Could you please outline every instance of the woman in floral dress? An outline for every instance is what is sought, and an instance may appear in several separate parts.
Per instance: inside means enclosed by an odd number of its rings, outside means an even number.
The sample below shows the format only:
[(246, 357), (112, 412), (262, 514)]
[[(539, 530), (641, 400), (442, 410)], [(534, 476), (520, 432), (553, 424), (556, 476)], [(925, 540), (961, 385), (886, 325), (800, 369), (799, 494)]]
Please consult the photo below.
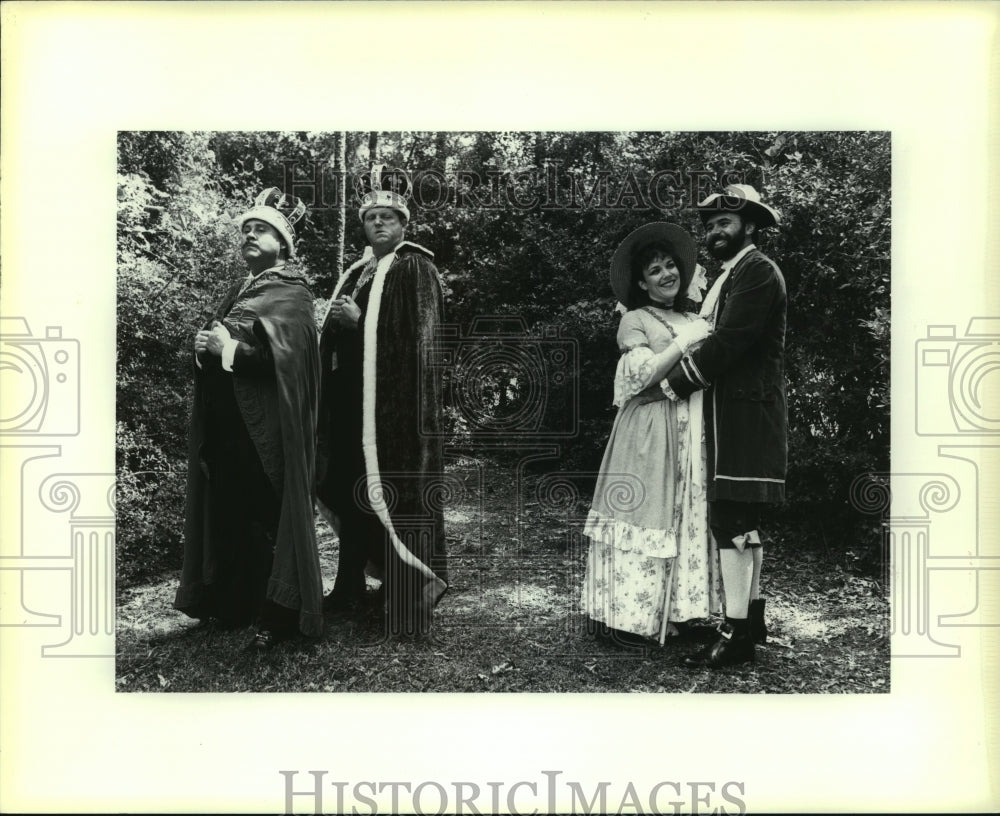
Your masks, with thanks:
[(619, 408), (606, 449), (584, 531), (591, 540), (583, 588), (583, 607), (593, 631), (630, 645), (678, 633), (673, 623), (704, 617), (721, 609), (717, 558), (708, 529), (701, 391), (684, 401), (676, 399), (664, 376), (688, 348), (704, 339), (711, 330), (706, 322), (683, 309), (701, 299), (705, 271), (696, 265), (697, 247), (691, 236), (677, 225), (657, 221), (634, 230), (614, 252), (611, 270), (612, 289), (626, 308), (616, 337), (621, 354), (614, 382), (614, 405)]

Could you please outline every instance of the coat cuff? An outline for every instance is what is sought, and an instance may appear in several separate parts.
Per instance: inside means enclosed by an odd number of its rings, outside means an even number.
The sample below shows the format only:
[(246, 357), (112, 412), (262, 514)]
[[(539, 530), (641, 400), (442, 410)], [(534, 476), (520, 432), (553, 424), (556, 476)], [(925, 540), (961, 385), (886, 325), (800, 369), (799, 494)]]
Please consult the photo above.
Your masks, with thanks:
[[(692, 393), (705, 387), (702, 383), (700, 375), (696, 376), (690, 362), (690, 357), (686, 356), (667, 373), (666, 383), (678, 400), (687, 399)], [(669, 396), (664, 386), (664, 392)]]
[(235, 339), (229, 339), (224, 344), (221, 356), (222, 367), (226, 371), (231, 373), (236, 351), (239, 345), (239, 341)]
[(693, 356), (688, 353), (681, 361), (681, 365), (687, 376), (695, 386), (696, 389), (709, 387), (711, 383), (707, 379), (702, 373), (695, 362)]

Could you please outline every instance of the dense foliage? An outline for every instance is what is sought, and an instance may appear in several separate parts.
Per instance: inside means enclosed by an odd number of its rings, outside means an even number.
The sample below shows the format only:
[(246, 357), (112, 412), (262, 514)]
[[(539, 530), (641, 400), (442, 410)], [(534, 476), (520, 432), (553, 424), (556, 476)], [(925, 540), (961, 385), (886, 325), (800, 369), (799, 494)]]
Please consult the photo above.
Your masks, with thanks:
[[(879, 557), (879, 531), (850, 505), (848, 487), (858, 473), (889, 469), (890, 141), (887, 133), (494, 133), (120, 133), (118, 149), (118, 511), (119, 571), (124, 584), (180, 563), (192, 335), (227, 283), (242, 272), (232, 220), (264, 186), (291, 188), (313, 206), (301, 230), (300, 260), (319, 298), (327, 296), (344, 262), (358, 257), (364, 245), (351, 180), (374, 161), (407, 168), (417, 183), (408, 238), (433, 249), (445, 285), (448, 319), (463, 334), (499, 325), (475, 318), (506, 315), (530, 335), (507, 343), (537, 356), (542, 374), (533, 381), (510, 355), (473, 373), (477, 389), (453, 389), (449, 414), (452, 444), (473, 455), (492, 455), (477, 432), (503, 429), (508, 444), (548, 441), (560, 444), (561, 455), (541, 463), (546, 468), (595, 471), (613, 419), (611, 393), (618, 316), (607, 280), (610, 254), (630, 229), (651, 220), (673, 220), (700, 236), (700, 224), (689, 204), (730, 181), (751, 183), (783, 214), (783, 224), (761, 242), (786, 275), (789, 294), (787, 353), (790, 423), (789, 501), (781, 514), (781, 535), (803, 546), (821, 546), (874, 566)], [(719, 265), (701, 253), (711, 279)], [(530, 402), (544, 398), (543, 410), (532, 415)]]

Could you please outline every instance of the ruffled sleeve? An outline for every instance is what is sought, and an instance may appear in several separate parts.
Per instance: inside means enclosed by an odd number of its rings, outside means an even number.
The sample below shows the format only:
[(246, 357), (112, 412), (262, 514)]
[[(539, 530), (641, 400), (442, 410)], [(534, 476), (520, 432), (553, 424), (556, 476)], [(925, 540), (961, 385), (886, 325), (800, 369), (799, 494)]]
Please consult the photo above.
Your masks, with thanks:
[(651, 372), (649, 361), (654, 356), (645, 328), (636, 312), (628, 312), (622, 317), (617, 336), (618, 346), (622, 353), (617, 366), (614, 384), (614, 405), (620, 408), (630, 399), (645, 389), (649, 384)]
[(627, 401), (641, 392), (648, 386), (652, 370), (649, 360), (653, 357), (653, 353), (648, 345), (634, 347), (624, 352), (620, 358), (617, 366), (614, 387), (614, 407), (622, 407)]

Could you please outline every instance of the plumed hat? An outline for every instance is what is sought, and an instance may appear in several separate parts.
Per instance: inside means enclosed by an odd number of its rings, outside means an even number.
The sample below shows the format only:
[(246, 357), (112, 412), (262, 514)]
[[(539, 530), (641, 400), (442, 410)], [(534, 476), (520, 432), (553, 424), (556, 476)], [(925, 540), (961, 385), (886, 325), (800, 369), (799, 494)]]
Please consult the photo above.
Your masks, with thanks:
[(744, 214), (761, 228), (774, 226), (780, 223), (780, 216), (778, 212), (762, 202), (759, 194), (752, 185), (732, 184), (725, 187), (722, 193), (711, 194), (695, 207), (705, 224), (709, 217), (719, 212), (735, 212)]
[(407, 205), (412, 192), (410, 178), (403, 169), (389, 169), (385, 164), (374, 164), (371, 169), (370, 173), (357, 176), (354, 184), (356, 193), (360, 201), (361, 205), (358, 211), (359, 217), (363, 222), (367, 211), (380, 207), (390, 208), (401, 214), (405, 221), (409, 222), (410, 212)]
[(284, 240), (288, 248), (290, 257), (294, 257), (296, 236), (294, 225), (302, 218), (306, 211), (306, 206), (300, 199), (283, 194), (279, 188), (273, 187), (261, 192), (257, 197), (252, 208), (240, 216), (237, 221), (238, 228), (242, 228), (248, 220), (260, 220), (272, 226)]

